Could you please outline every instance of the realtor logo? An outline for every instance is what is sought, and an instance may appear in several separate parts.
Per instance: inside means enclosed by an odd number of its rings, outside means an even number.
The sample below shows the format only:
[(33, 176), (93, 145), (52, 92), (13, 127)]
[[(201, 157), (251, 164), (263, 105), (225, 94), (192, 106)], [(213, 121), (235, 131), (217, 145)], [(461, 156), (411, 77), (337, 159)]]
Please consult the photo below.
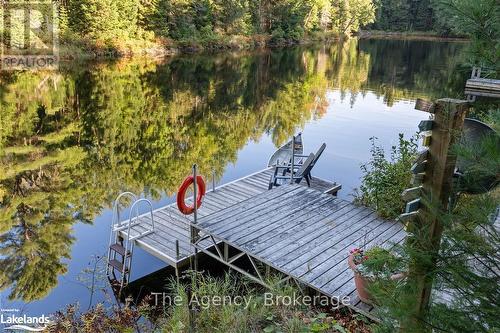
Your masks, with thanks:
[(50, 0), (42, 1), (19, 0), (15, 1), (0, 0), (1, 5), (0, 10), (1, 59), (0, 70), (22, 70), (53, 69), (57, 68), (58, 62), (58, 37), (57, 14), (57, 5)]
[(0, 324), (4, 329), (6, 331), (38, 332), (40, 332), (47, 330), (49, 324), (51, 324), (50, 318), (44, 315), (38, 316), (34, 316), (20, 315), (18, 309), (1, 309), (0, 314)]

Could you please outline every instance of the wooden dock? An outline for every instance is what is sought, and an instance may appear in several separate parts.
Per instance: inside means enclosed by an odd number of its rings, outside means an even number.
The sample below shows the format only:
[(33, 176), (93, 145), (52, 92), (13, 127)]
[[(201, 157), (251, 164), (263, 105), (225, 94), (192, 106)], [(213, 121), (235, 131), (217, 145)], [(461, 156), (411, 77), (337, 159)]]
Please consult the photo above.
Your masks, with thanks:
[[(351, 304), (353, 308), (366, 314), (372, 310), (371, 306), (363, 304), (357, 299), (353, 278), (353, 273), (348, 266), (347, 261), (349, 250), (355, 247), (371, 247), (375, 245), (389, 247), (402, 241), (406, 235), (401, 223), (378, 218), (376, 213), (369, 208), (356, 206), (349, 202), (321, 192), (315, 189), (296, 185), (285, 185), (275, 189), (262, 193), (231, 207), (201, 218), (194, 227), (200, 231), (200, 235), (209, 235), (215, 242), (226, 244), (248, 256), (254, 268), (254, 281), (262, 280), (263, 272), (259, 271), (255, 262), (264, 264), (328, 296), (340, 299), (347, 296), (352, 297)], [(205, 253), (235, 269), (240, 269), (231, 263), (232, 258), (224, 258), (220, 245), (214, 250), (199, 249)]]
[[(179, 212), (175, 203), (152, 211), (156, 229), (154, 233), (134, 240), (135, 244), (157, 258), (175, 267), (183, 266), (194, 254), (194, 247), (190, 241), (190, 230), (189, 225), (194, 217), (184, 215)], [(225, 209), (260, 194), (268, 191), (268, 185), (273, 170), (268, 168), (237, 180), (212, 189), (208, 191), (198, 212), (198, 217), (201, 218)], [(326, 192), (337, 186), (333, 183), (313, 176), (311, 187), (322, 192)], [(133, 226), (131, 230), (131, 237), (135, 237), (146, 230), (144, 226), (149, 224), (149, 214), (144, 214), (139, 217), (142, 222)], [(201, 244), (208, 248), (212, 246), (211, 242), (205, 241)], [(120, 232), (121, 236), (126, 237), (126, 229)], [(192, 204), (192, 199), (187, 199), (186, 204)], [(300, 186), (307, 186), (303, 181)]]
[(467, 80), (465, 90), (465, 94), (468, 95), (488, 97), (496, 98), (500, 98), (500, 80), (481, 78), (472, 78)]
[(500, 98), (500, 80), (495, 79), (481, 78), (481, 67), (473, 67), (471, 75), (471, 78), (466, 81), (465, 89), (465, 93), (468, 97), (469, 101), (475, 101), (476, 96), (496, 98)]
[[(348, 251), (355, 247), (370, 247), (376, 245), (387, 247), (404, 239), (405, 233), (401, 223), (380, 219), (372, 209), (355, 205), (330, 194), (338, 189), (337, 184), (313, 177), (310, 188), (304, 182), (298, 185), (289, 184), (268, 190), (268, 185), (272, 170), (267, 169), (218, 187), (207, 193), (199, 210), (197, 224), (193, 220), (193, 216), (182, 215), (174, 204), (154, 210), (155, 232), (134, 240), (134, 244), (177, 269), (192, 258), (196, 249), (265, 285), (264, 273), (259, 267), (268, 267), (280, 272), (285, 276), (331, 297), (351, 297), (351, 308), (370, 316), (372, 307), (359, 301), (356, 295), (352, 273), (347, 264)], [(132, 227), (133, 236), (144, 231), (139, 224)], [(198, 234), (194, 245), (191, 241), (191, 225)], [(248, 272), (249, 262), (254, 272)], [(238, 267), (246, 261), (246, 268)], [(145, 213), (140, 219), (149, 218)]]

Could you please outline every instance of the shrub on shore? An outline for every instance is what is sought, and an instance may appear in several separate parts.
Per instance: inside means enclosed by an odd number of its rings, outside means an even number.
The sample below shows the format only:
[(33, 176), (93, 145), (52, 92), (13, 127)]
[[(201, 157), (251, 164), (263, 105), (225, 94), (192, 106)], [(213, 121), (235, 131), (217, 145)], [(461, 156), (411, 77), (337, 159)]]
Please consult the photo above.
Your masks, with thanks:
[[(369, 322), (366, 318), (352, 314), (346, 309), (330, 312), (325, 309), (314, 308), (302, 304), (282, 302), (266, 302), (264, 292), (272, 293), (274, 299), (294, 298), (300, 292), (289, 284), (279, 284), (276, 277), (269, 281), (271, 289), (265, 291), (260, 287), (238, 280), (238, 276), (228, 275), (218, 278), (198, 274), (195, 281), (190, 273), (181, 283), (171, 280), (168, 284), (168, 300), (175, 300), (168, 304), (155, 304), (154, 298), (149, 296), (136, 306), (130, 303), (123, 307), (106, 307), (100, 303), (85, 313), (79, 313), (77, 306), (72, 305), (56, 314), (54, 322), (46, 331), (59, 333), (74, 332), (96, 333), (107, 332), (175, 332), (182, 333), (192, 331), (199, 333), (210, 332), (277, 332), (301, 333), (306, 332), (369, 332)], [(229, 296), (232, 301), (224, 301), (223, 296)], [(222, 298), (220, 305), (212, 300)], [(236, 296), (240, 298), (241, 302), (235, 302)]]
[(405, 203), (401, 197), (401, 193), (409, 186), (411, 178), (411, 167), (418, 148), (416, 137), (413, 137), (408, 140), (404, 138), (403, 134), (399, 134), (398, 145), (392, 146), (390, 152), (390, 157), (388, 158), (383, 148), (376, 143), (376, 138), (371, 138), (371, 157), (370, 161), (362, 165), (361, 169), (363, 173), (362, 183), (355, 196), (355, 201), (359, 203), (375, 209), (380, 216), (386, 218), (395, 218), (401, 213)]

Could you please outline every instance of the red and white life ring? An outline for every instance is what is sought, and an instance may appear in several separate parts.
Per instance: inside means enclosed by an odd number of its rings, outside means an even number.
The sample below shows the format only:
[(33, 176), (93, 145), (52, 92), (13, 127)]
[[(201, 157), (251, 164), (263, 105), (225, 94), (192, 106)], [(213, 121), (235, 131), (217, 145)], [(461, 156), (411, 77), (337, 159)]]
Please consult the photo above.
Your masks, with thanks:
[[(188, 176), (183, 182), (180, 187), (177, 194), (177, 204), (179, 211), (186, 215), (192, 214), (194, 211), (194, 207), (186, 205), (185, 200), (185, 195), (187, 190), (194, 182), (194, 176)], [(196, 181), (198, 187), (196, 204), (197, 208), (201, 207), (203, 198), (206, 192), (206, 186), (203, 177), (198, 175)]]

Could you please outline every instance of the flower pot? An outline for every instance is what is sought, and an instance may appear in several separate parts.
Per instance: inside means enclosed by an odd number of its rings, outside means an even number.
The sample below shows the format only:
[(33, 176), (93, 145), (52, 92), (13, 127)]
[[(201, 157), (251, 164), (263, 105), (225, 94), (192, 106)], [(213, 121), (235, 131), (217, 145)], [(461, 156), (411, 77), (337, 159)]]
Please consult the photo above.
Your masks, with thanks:
[[(354, 274), (354, 280), (357, 292), (359, 297), (362, 302), (369, 304), (373, 304), (374, 301), (368, 290), (368, 288), (373, 281), (373, 279), (362, 276), (358, 271), (357, 266), (354, 262), (354, 254), (350, 254), (348, 260), (349, 267), (353, 270)], [(396, 281), (401, 280), (407, 276), (407, 273), (401, 273), (393, 274), (389, 279)]]
[(371, 282), (370, 279), (363, 277), (358, 271), (356, 266), (357, 266), (354, 262), (354, 256), (355, 255), (351, 254), (348, 259), (348, 263), (350, 268), (353, 270), (354, 274), (354, 280), (357, 292), (360, 299), (362, 301), (365, 303), (372, 304), (373, 300), (367, 288)]

